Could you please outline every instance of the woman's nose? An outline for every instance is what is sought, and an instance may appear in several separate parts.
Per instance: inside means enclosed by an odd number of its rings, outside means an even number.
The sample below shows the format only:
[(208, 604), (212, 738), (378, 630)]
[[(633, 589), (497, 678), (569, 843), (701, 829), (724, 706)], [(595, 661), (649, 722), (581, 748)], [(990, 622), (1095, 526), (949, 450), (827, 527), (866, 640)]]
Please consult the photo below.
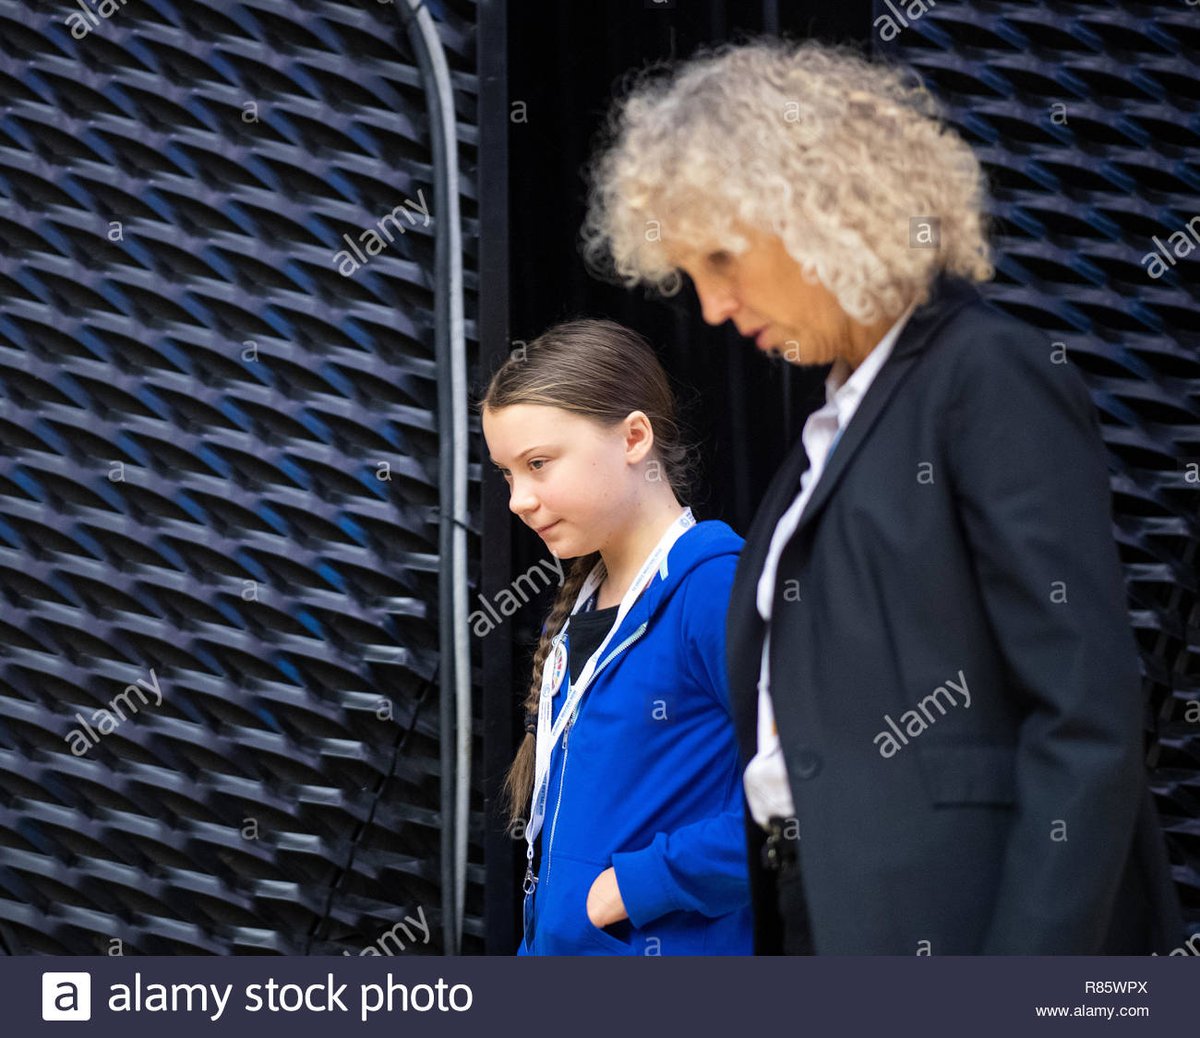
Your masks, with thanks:
[(695, 281), (696, 290), (701, 307), (703, 319), (711, 325), (718, 326), (724, 323), (737, 311), (739, 304), (733, 293), (726, 287), (709, 280)]

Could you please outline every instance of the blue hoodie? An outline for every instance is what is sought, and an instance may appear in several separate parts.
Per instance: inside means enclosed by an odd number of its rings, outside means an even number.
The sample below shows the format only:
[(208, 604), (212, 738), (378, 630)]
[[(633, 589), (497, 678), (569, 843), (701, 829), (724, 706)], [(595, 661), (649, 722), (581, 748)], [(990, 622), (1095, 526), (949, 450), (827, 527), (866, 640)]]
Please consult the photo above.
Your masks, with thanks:
[[(706, 521), (687, 529), (669, 551), (666, 576), (658, 575), (636, 601), (611, 640), (575, 716), (551, 752), (546, 816), (540, 834), (540, 865), (535, 890), (525, 898), (525, 935), (518, 955), (684, 955), (753, 954), (753, 941), (740, 768), (725, 668), (725, 616), (742, 539), (721, 521)], [(596, 877), (611, 865), (633, 929), (626, 939), (591, 924), (586, 911), (587, 894)], [(566, 681), (552, 701), (555, 719), (568, 695)]]

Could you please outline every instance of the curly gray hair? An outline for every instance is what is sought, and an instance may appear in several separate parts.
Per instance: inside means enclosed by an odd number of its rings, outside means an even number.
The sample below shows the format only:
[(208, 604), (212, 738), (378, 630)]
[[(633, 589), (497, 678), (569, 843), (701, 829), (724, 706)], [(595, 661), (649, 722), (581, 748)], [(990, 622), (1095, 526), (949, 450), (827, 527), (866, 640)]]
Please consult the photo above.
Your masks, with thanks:
[[(984, 281), (993, 275), (985, 233), (985, 183), (980, 164), (968, 144), (943, 121), (938, 104), (913, 71), (872, 62), (846, 49), (815, 43), (766, 39), (704, 51), (663, 75), (661, 65), (641, 72), (611, 110), (604, 146), (589, 170), (589, 207), (583, 230), (583, 255), (593, 272), (633, 285), (647, 282), (666, 295), (677, 291), (683, 279), (669, 259), (669, 246), (700, 247), (716, 243), (736, 253), (748, 246), (736, 224), (777, 234), (810, 281), (820, 281), (850, 316), (865, 323), (901, 312), (909, 302), (925, 302), (934, 277), (942, 271)], [(914, 244), (913, 233), (929, 235)]]

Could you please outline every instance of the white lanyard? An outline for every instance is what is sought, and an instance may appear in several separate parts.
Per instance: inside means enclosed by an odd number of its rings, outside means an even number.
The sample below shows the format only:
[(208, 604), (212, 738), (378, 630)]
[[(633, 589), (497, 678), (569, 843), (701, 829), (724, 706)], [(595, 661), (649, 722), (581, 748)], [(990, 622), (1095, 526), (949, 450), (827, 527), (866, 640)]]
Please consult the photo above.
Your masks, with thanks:
[[(576, 682), (570, 683), (570, 690), (556, 720), (552, 725), (553, 699), (567, 674), (568, 660), (565, 638), (570, 618), (554, 639), (543, 669), (539, 706), (535, 761), (535, 776), (529, 824), (526, 829), (527, 857), (532, 863), (534, 842), (544, 822), (550, 757), (554, 747), (591, 682), (604, 651), (638, 597), (660, 569), (665, 578), (667, 555), (675, 541), (696, 522), (691, 509), (687, 507), (667, 530), (643, 563), (621, 602), (616, 618), (603, 641), (588, 660)], [(597, 563), (585, 581), (571, 610), (573, 616), (603, 582), (600, 573), (603, 563)]]

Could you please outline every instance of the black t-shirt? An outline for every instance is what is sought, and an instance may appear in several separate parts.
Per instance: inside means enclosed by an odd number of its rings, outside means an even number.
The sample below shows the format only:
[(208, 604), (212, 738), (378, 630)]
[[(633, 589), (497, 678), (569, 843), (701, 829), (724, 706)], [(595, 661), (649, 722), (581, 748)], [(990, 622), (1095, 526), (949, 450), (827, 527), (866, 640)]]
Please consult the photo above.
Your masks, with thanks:
[[(569, 649), (568, 666), (571, 682), (577, 681), (587, 661), (600, 645), (619, 612), (619, 605), (600, 610), (582, 611), (571, 616), (569, 628)], [(536, 733), (537, 710), (525, 714), (524, 720), (526, 732)]]
[(620, 606), (612, 606), (601, 610), (581, 611), (571, 616), (568, 631), (569, 655), (568, 665), (572, 684), (577, 680), (588, 660), (600, 645), (616, 618)]

